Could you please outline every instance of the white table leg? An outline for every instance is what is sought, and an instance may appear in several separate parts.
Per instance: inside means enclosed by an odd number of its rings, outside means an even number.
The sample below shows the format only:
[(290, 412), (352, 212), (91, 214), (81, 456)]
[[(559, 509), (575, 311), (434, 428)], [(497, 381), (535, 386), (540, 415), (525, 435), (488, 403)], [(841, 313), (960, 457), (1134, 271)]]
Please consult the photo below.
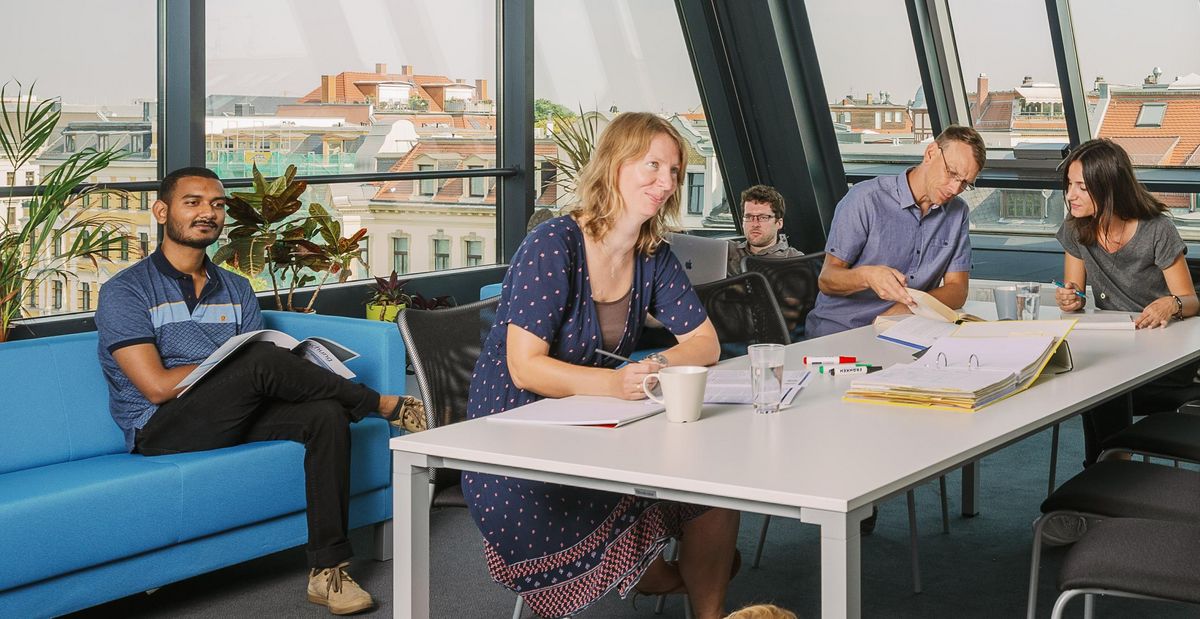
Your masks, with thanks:
[(871, 514), (871, 505), (867, 505), (847, 513), (801, 509), (801, 522), (819, 525), (821, 530), (821, 616), (825, 619), (859, 619), (861, 615), (861, 542), (859, 524), (863, 519)]
[(426, 456), (393, 451), (393, 518), (394, 522), (393, 599), (395, 617), (403, 619), (424, 619), (430, 616), (429, 596), (430, 586), (429, 563), (430, 559), (429, 518), (429, 477)]

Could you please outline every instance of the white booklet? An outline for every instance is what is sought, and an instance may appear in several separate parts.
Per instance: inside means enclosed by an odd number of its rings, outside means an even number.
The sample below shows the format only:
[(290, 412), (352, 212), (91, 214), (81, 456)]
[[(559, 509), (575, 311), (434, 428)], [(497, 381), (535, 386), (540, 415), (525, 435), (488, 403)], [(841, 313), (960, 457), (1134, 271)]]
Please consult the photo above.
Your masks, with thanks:
[(292, 351), (319, 366), (344, 378), (352, 378), (356, 375), (343, 363), (360, 356), (355, 352), (327, 338), (313, 337), (300, 341), (285, 333), (270, 329), (265, 329), (233, 336), (218, 348), (182, 380), (175, 387), (184, 389), (178, 395), (183, 396), (192, 387), (230, 355), (242, 347), (253, 342), (268, 342)]
[(651, 400), (626, 400), (605, 396), (574, 395), (564, 398), (545, 398), (513, 409), (487, 416), (486, 419), (493, 422), (602, 427), (619, 427), (664, 411), (664, 406)]
[(1072, 318), (1076, 320), (1075, 330), (1135, 330), (1136, 326), (1135, 320), (1141, 313), (1135, 313), (1099, 311), (1093, 313), (1077, 314), (1063, 313), (1064, 317)]
[[(708, 373), (704, 399), (706, 403), (752, 404), (751, 377), (749, 370), (732, 370), (710, 369)], [(808, 371), (799, 370), (783, 372), (781, 406), (788, 407), (805, 385), (812, 374)]]

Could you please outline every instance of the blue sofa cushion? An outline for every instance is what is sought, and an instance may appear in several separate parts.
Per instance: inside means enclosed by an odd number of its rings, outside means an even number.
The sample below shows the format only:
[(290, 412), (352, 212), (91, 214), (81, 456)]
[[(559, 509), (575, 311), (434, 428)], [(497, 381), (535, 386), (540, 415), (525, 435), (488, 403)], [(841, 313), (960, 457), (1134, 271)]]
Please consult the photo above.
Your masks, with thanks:
[(57, 337), (51, 347), (58, 376), (58, 383), (67, 419), (71, 460), (79, 460), (100, 455), (125, 453), (125, 439), (120, 427), (113, 421), (109, 409), (107, 382), (97, 359), (98, 336), (96, 332)]
[(263, 311), (264, 327), (283, 331), (300, 340), (314, 335), (331, 339), (355, 351), (361, 356), (346, 363), (349, 369), (356, 373), (355, 380), (381, 393), (394, 394), (404, 393), (406, 385), (405, 369), (406, 365), (405, 349), (395, 323), (333, 316), (274, 311)]
[(67, 418), (51, 347), (43, 344), (12, 342), (0, 346), (0, 375), (3, 379), (3, 403), (0, 407), (0, 427), (5, 428), (0, 434), (0, 474), (50, 464), (67, 461), (70, 453)]
[(0, 475), (0, 575), (0, 591), (27, 583), (173, 544), (179, 540), (181, 513), (180, 475), (176, 467), (161, 465), (141, 456), (120, 454), (62, 463)]
[[(179, 539), (188, 540), (304, 510), (306, 505), (303, 463), (304, 449), (300, 443), (285, 441), (271, 441), (246, 444), (217, 450), (151, 457), (147, 460), (177, 468), (180, 474), (183, 519)], [(388, 466), (388, 425), (384, 420), (371, 417), (352, 425), (351, 496), (385, 487), (390, 483)]]

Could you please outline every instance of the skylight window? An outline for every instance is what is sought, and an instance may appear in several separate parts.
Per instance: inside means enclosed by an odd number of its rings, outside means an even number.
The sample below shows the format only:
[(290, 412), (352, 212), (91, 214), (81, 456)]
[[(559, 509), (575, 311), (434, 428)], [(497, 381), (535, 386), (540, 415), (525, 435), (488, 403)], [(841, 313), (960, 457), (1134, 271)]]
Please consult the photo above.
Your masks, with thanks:
[(1144, 103), (1142, 106), (1135, 124), (1136, 127), (1161, 127), (1165, 113), (1166, 103)]

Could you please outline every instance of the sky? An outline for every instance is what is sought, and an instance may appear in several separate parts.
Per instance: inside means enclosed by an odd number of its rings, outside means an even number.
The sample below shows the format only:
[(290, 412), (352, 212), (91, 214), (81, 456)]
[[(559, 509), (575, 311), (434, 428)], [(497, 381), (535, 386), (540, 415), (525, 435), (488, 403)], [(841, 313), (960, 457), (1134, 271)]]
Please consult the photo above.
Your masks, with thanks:
[[(350, 70), (371, 71), (381, 61), (394, 73), (403, 64), (415, 65), (416, 72), (465, 79), (489, 79), (490, 96), (495, 94), (495, 4), (494, 0), (210, 0), (206, 4), (207, 89), (209, 93), (300, 96), (319, 86), (320, 75)], [(577, 108), (681, 112), (697, 108), (699, 98), (672, 0), (537, 0), (535, 7), (535, 94)], [(43, 96), (60, 95), (68, 102), (121, 104), (156, 98), (155, 0), (45, 0), (6, 6), (6, 35), (0, 39), (0, 80), (37, 81), (37, 92)], [(1200, 0), (1070, 0), (1084, 84), (1101, 74), (1111, 83), (1138, 84), (1157, 65), (1168, 80), (1200, 69)], [(828, 98), (887, 91), (898, 103), (910, 101), (921, 82), (902, 0), (806, 0)], [(977, 74), (988, 73), (991, 89), (1012, 88), (1026, 74), (1041, 82), (1057, 82), (1043, 0), (949, 0), (967, 91), (974, 90)], [(73, 16), (53, 22), (53, 37), (44, 28), (12, 26), (37, 23), (51, 13)]]

